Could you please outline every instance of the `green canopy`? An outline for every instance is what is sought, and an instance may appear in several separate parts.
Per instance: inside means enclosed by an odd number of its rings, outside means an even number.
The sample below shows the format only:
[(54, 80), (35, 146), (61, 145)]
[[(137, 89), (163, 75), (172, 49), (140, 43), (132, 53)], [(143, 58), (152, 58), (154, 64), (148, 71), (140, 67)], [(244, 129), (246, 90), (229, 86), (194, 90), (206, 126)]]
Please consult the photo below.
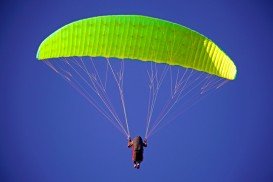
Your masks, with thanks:
[(235, 79), (237, 70), (233, 62), (218, 46), (209, 39), (195, 31), (178, 24), (155, 18), (137, 15), (112, 15), (110, 16), (102, 16), (84, 19), (66, 25), (55, 32), (45, 39), (41, 44), (37, 53), (37, 59), (44, 60), (52, 58), (69, 57), (84, 57), (82, 56), (130, 59), (140, 61), (150, 61), (154, 62), (180, 66), (206, 72), (224, 78), (231, 80)]

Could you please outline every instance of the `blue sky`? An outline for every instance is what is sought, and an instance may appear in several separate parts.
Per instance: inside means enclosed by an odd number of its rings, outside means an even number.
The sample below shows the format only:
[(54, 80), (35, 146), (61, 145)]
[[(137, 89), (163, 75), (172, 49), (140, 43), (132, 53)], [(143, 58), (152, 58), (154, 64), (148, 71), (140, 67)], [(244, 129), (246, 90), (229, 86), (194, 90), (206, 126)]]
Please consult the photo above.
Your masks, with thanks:
[[(0, 9), (1, 22), (0, 37), (0, 53), (1, 57), (0, 80), (0, 181), (6, 182), (25, 181), (29, 182), (36, 181), (135, 181), (211, 181), (230, 181), (269, 182), (273, 180), (273, 124), (272, 109), (273, 57), (272, 44), (273, 40), (272, 5), (269, 1), (236, 1), (232, 0), (206, 1), (173, 1), (123, 1), (119, 0), (93, 1), (80, 0), (76, 1), (39, 1), (29, 0), (25, 1), (2, 2)], [(63, 80), (35, 58), (37, 49), (42, 40), (55, 30), (68, 23), (84, 18), (109, 14), (139, 14), (156, 17), (179, 23), (200, 32), (216, 42), (234, 61), (238, 69), (237, 79), (231, 82), (196, 105), (181, 117), (160, 131), (149, 140), (149, 146), (145, 152), (145, 160), (141, 170), (137, 171), (132, 168), (130, 157), (131, 153), (126, 147), (126, 140), (122, 135)], [(136, 111), (131, 113), (132, 131), (137, 131), (146, 124)], [(143, 98), (132, 97), (132, 103)], [(137, 82), (131, 82), (126, 87), (133, 87)], [(135, 106), (141, 108), (141, 104)]]

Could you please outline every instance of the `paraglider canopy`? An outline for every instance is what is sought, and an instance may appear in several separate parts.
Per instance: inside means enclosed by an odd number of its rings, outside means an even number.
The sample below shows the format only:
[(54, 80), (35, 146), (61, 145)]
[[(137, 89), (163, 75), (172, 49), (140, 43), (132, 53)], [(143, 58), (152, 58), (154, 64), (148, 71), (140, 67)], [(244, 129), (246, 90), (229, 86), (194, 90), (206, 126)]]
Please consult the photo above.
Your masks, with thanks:
[(92, 57), (121, 58), (134, 59), (142, 61), (150, 61), (158, 63), (164, 63), (170, 65), (175, 65), (190, 68), (208, 73), (231, 80), (235, 79), (237, 70), (236, 67), (229, 57), (214, 43), (209, 39), (195, 31), (175, 23), (155, 18), (138, 15), (113, 15), (109, 16), (102, 16), (84, 19), (71, 23), (59, 29), (44, 40), (40, 46), (37, 55), (37, 59), (42, 60), (51, 58), (70, 57), (77, 57), (88, 56)]

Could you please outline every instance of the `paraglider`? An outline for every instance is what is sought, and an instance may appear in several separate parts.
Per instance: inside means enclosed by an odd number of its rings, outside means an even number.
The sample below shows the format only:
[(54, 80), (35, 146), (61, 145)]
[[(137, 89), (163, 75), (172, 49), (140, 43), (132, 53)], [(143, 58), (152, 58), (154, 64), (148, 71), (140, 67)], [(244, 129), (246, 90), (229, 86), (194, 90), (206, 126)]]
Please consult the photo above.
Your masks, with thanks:
[(135, 137), (132, 141), (130, 137), (128, 140), (128, 148), (132, 148), (132, 160), (134, 164), (134, 168), (140, 169), (138, 168), (140, 168), (140, 164), (143, 160), (143, 157), (144, 147), (147, 147), (147, 139), (144, 139), (144, 142), (140, 136), (136, 136), (138, 137)]
[[(44, 40), (39, 47), (37, 54), (37, 59), (42, 61), (63, 78), (121, 132), (127, 138), (131, 137), (129, 126), (125, 96), (124, 84), (125, 62), (128, 60), (139, 62), (147, 69), (149, 96), (146, 100), (147, 108), (145, 134), (145, 139), (149, 138), (161, 128), (181, 115), (184, 111), (197, 102), (207, 93), (221, 87), (229, 81), (235, 79), (237, 72), (236, 66), (233, 62), (214, 42), (197, 32), (178, 24), (156, 18), (138, 15), (113, 15), (109, 16), (102, 16), (84, 19), (76, 21), (64, 26), (53, 33)], [(141, 142), (142, 149), (135, 153), (134, 164), (137, 169), (142, 159), (143, 147), (147, 146), (147, 142)], [(113, 97), (121, 102), (118, 107), (111, 100), (115, 90), (119, 93)], [(163, 84), (169, 88), (169, 93), (159, 91)], [(110, 79), (117, 86), (109, 88)], [(134, 140), (129, 142), (129, 146), (134, 146)], [(158, 102), (160, 98), (165, 99), (165, 102)], [(140, 136), (137, 141), (142, 141)], [(158, 96), (161, 94), (165, 94), (165, 96)], [(121, 112), (116, 111), (119, 108)]]

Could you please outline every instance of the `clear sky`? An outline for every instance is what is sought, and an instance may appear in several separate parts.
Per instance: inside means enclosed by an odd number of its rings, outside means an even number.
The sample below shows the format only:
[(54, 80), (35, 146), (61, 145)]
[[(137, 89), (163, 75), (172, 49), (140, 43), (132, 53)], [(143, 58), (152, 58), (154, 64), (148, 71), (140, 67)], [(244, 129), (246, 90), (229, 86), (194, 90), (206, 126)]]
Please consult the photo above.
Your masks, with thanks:
[[(216, 182), (220, 181), (229, 182), (273, 182), (273, 119), (272, 114), (273, 94), (273, 33), (273, 6), (269, 1), (247, 0), (237, 1), (233, 0), (205, 1), (189, 0), (143, 1), (107, 0), (103, 1), (85, 0), (73, 0), (22, 1), (11, 1), (1, 2), (0, 11), (1, 22), (0, 31), (0, 94), (0, 182), (27, 182), (118, 181), (149, 181), (196, 182), (203, 181)], [(234, 61), (238, 69), (237, 79), (201, 101), (181, 117), (160, 131), (149, 140), (149, 146), (145, 152), (145, 160), (139, 172), (132, 168), (130, 153), (126, 146), (126, 139), (76, 92), (68, 84), (35, 58), (38, 46), (49, 34), (67, 23), (84, 18), (110, 14), (138, 14), (156, 17), (179, 23), (202, 33), (217, 43)], [(141, 128), (146, 126), (137, 110), (129, 114), (132, 134), (137, 135)], [(133, 103), (146, 98), (141, 98), (136, 94), (130, 98)], [(136, 82), (125, 83), (131, 88), (140, 83)], [(134, 73), (133, 67), (126, 68)], [(135, 105), (141, 109), (142, 105)]]

